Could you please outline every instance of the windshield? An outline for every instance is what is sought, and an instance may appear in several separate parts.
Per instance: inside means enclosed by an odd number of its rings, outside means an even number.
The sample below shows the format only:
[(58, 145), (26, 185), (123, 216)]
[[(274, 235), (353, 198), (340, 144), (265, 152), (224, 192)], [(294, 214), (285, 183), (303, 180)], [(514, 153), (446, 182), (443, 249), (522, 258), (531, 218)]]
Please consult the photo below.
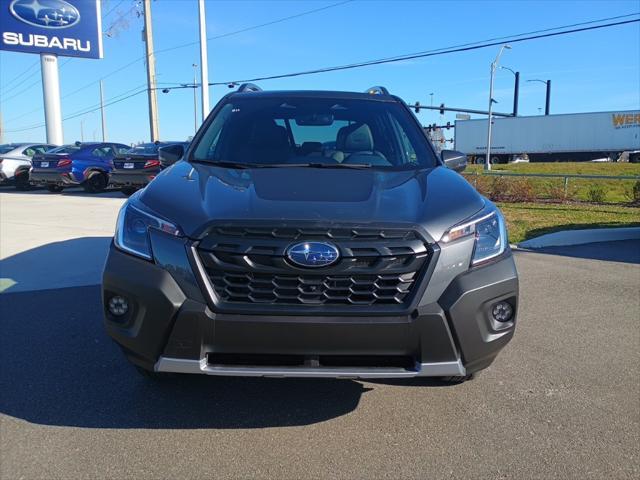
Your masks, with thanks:
[(148, 155), (157, 154), (160, 146), (162, 146), (161, 144), (151, 143), (146, 143), (135, 146), (125, 152), (131, 154)]
[(9, 152), (13, 150), (19, 146), (15, 144), (2, 144), (4, 145), (0, 145), (0, 154), (4, 154)]
[(48, 152), (45, 153), (50, 153), (54, 154), (58, 153), (65, 154), (71, 154), (80, 150), (81, 147), (74, 145), (67, 145), (59, 147), (46, 151)]
[(195, 148), (192, 160), (252, 166), (316, 166), (393, 169), (422, 168), (434, 167), (437, 162), (421, 130), (406, 108), (397, 103), (357, 99), (272, 98), (245, 98), (233, 99), (220, 109)]

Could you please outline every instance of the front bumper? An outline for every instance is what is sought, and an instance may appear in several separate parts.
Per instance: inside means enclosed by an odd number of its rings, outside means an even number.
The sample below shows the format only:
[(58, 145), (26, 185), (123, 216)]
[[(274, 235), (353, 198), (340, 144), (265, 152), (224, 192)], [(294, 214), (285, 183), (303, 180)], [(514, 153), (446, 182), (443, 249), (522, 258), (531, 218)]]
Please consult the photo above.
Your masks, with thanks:
[[(425, 376), (462, 376), (486, 368), (513, 336), (516, 320), (498, 326), (490, 317), (491, 306), (495, 301), (506, 300), (517, 310), (518, 283), (516, 270), (511, 253), (491, 265), (462, 272), (440, 290), (426, 292), (416, 308), (407, 314), (382, 316), (238, 314), (213, 311), (202, 292), (207, 290), (193, 274), (196, 265), (185, 240), (152, 232), (152, 244), (157, 263), (144, 261), (111, 247), (103, 277), (103, 301), (105, 306), (113, 295), (121, 295), (129, 301), (130, 307), (126, 315), (116, 318), (105, 309), (105, 324), (108, 334), (120, 345), (130, 361), (144, 368), (161, 372), (197, 373), (216, 375), (286, 377), (391, 378)], [(262, 360), (253, 363), (246, 358)], [(277, 359), (286, 359), (280, 365)]]

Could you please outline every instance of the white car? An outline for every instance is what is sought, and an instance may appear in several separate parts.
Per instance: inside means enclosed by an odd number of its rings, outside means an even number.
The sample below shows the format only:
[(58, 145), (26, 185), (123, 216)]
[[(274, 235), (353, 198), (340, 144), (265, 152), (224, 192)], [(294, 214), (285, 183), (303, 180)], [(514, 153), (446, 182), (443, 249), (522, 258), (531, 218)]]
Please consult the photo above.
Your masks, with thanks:
[(29, 170), (31, 166), (31, 159), (36, 154), (43, 153), (56, 146), (52, 145), (39, 143), (10, 143), (0, 145), (0, 184), (13, 183), (18, 189), (23, 190), (29, 187)]

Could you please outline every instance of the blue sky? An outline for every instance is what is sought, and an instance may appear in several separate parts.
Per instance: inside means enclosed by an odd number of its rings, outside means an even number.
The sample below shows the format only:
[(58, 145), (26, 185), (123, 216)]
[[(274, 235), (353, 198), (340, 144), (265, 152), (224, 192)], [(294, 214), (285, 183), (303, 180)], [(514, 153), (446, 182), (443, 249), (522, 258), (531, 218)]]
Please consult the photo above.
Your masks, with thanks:
[[(382, 1), (357, 0), (323, 11), (208, 42), (210, 82), (298, 71), (426, 50), (640, 11), (640, 1)], [(552, 113), (640, 109), (640, 23), (628, 25), (565, 36), (513, 44), (513, 49), (504, 53), (501, 64), (521, 72), (520, 115), (537, 115), (544, 106), (545, 85), (524, 82), (528, 79), (552, 79)], [(345, 71), (261, 82), (263, 89), (331, 89), (360, 91), (372, 85), (383, 85), (407, 101), (429, 104), (432, 92), (434, 103), (486, 110), (488, 98), (489, 65), (499, 48), (492, 48)], [(63, 117), (96, 105), (99, 101), (97, 80), (144, 55), (141, 18), (137, 18), (133, 0), (103, 0), (103, 23), (105, 31), (114, 24), (112, 37), (104, 37), (104, 60), (60, 59), (60, 71)], [(17, 132), (9, 132), (44, 123), (38, 55), (0, 52), (0, 107), (6, 132), (3, 141), (44, 141), (44, 127)], [(235, 1), (207, 0), (207, 35), (216, 36), (339, 2), (334, 1)], [(197, 0), (154, 0), (152, 7), (156, 51), (197, 40)], [(106, 108), (108, 139), (128, 143), (149, 140), (147, 97), (144, 93)], [(161, 138), (175, 140), (193, 135), (193, 97), (190, 89), (158, 93)], [(193, 83), (193, 63), (199, 63), (198, 45), (157, 54), (157, 82)], [(104, 79), (106, 101), (138, 87), (144, 88), (146, 77), (144, 62), (140, 61)], [(82, 121), (85, 140), (100, 139), (100, 112), (93, 112), (64, 122), (65, 142), (79, 140)], [(496, 110), (510, 111), (513, 97), (513, 75), (505, 69), (497, 72), (494, 96), (499, 103)], [(418, 115), (423, 123), (454, 121), (455, 116), (431, 112)], [(226, 87), (211, 87), (211, 107), (230, 90)], [(28, 67), (33, 71), (16, 84), (10, 82)]]

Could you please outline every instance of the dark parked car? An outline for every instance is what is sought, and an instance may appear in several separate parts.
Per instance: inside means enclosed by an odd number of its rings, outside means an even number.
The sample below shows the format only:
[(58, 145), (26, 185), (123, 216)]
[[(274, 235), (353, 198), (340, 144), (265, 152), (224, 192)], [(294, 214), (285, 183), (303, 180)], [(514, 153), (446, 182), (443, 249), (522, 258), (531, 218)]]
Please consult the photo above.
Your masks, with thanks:
[(66, 145), (50, 150), (43, 154), (39, 154), (33, 157), (30, 173), (30, 182), (36, 185), (44, 185), (50, 192), (60, 192), (66, 187), (82, 185), (87, 192), (96, 193), (103, 191), (109, 183), (109, 174), (113, 167), (113, 160), (116, 155), (130, 149), (130, 147), (117, 143), (77, 142), (74, 144)]
[(149, 376), (172, 372), (218, 375), (370, 378), (432, 376), (458, 382), (489, 366), (514, 334), (518, 301), (518, 279), (502, 213), (456, 172), (465, 168), (466, 156), (449, 150), (437, 155), (409, 107), (381, 86), (362, 93), (303, 91), (265, 92), (252, 85), (244, 85), (220, 101), (196, 135), (182, 160), (160, 173), (152, 183), (129, 198), (120, 211), (115, 235), (104, 270), (102, 290), (106, 329), (132, 363)]
[(153, 143), (146, 143), (135, 146), (123, 154), (117, 156), (114, 160), (114, 167), (111, 173), (110, 184), (116, 188), (120, 188), (123, 193), (128, 196), (147, 185), (164, 167), (161, 163), (159, 156), (159, 149), (172, 145), (180, 145), (183, 151), (189, 142), (155, 142)]

